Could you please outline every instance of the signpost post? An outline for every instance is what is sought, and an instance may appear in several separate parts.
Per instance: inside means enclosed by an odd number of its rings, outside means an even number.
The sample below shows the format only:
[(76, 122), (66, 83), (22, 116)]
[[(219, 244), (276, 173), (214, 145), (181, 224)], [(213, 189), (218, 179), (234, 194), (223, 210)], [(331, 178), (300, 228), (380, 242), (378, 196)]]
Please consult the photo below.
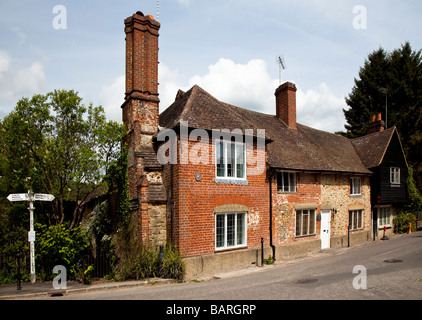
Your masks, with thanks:
[(33, 193), (31, 189), (27, 192), (29, 193), (11, 194), (6, 198), (11, 202), (22, 201), (28, 201), (29, 205), (28, 209), (30, 213), (30, 230), (28, 233), (28, 240), (30, 243), (30, 263), (31, 283), (35, 283), (36, 279), (35, 272), (35, 241), (34, 220), (34, 216), (33, 216), (35, 208), (33, 202), (36, 201), (54, 201), (54, 196), (50, 194), (41, 194)]

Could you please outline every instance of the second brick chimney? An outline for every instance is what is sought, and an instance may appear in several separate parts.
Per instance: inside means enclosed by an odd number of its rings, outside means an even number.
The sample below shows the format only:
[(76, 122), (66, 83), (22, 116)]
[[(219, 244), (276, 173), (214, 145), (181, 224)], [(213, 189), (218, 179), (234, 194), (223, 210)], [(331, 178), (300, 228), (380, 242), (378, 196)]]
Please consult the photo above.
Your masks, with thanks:
[(276, 116), (284, 122), (285, 122), (288, 127), (293, 129), (297, 129), (296, 116), (296, 93), (297, 89), (294, 83), (286, 82), (277, 88), (275, 92), (276, 100)]
[(384, 131), (385, 129), (385, 123), (382, 119), (382, 117), (381, 113), (379, 113), (371, 116), (371, 121), (368, 125), (367, 130), (367, 134), (370, 134)]

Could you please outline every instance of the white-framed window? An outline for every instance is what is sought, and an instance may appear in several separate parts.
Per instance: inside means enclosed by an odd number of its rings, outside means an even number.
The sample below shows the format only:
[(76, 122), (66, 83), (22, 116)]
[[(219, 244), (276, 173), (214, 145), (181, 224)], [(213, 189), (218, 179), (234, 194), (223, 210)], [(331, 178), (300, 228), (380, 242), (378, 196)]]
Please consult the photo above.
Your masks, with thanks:
[(349, 229), (352, 230), (358, 230), (363, 229), (363, 210), (352, 210), (350, 211), (349, 212)]
[(296, 193), (296, 174), (291, 172), (278, 172), (277, 175), (277, 189), (279, 193)]
[(246, 151), (245, 144), (236, 142), (220, 140), (216, 140), (216, 175), (217, 179), (233, 179), (246, 180)]
[(379, 207), (377, 208), (378, 212), (378, 227), (380, 228), (387, 227), (391, 227), (392, 216), (391, 213), (391, 207), (389, 206), (385, 206), (383, 207)]
[(247, 246), (246, 217), (246, 213), (244, 212), (242, 213), (238, 213), (216, 214), (216, 235), (215, 242), (216, 250), (220, 250), (233, 248)]
[(296, 210), (296, 237), (311, 236), (316, 234), (316, 228), (315, 209), (306, 209), (304, 210)]
[(359, 177), (352, 177), (350, 180), (350, 195), (353, 196), (361, 196), (361, 178)]
[(390, 167), (390, 183), (394, 185), (400, 185), (400, 168), (396, 167)]

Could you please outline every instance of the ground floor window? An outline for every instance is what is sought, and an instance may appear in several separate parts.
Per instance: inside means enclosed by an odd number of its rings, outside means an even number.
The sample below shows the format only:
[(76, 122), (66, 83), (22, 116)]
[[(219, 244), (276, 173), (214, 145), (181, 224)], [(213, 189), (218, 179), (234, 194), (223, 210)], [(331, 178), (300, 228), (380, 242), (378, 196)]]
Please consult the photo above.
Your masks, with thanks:
[(242, 246), (246, 246), (246, 213), (231, 213), (227, 214), (216, 214), (216, 249), (222, 249), (233, 248)]
[(378, 212), (378, 227), (391, 227), (391, 207), (389, 206), (387, 207), (379, 207), (377, 208)]
[(296, 210), (296, 237), (307, 236), (315, 235), (315, 229), (316, 231), (315, 223), (316, 219), (315, 218), (315, 209), (306, 209), (304, 210)]
[(356, 230), (363, 229), (363, 210), (352, 210), (350, 211), (349, 212), (349, 229), (352, 230)]

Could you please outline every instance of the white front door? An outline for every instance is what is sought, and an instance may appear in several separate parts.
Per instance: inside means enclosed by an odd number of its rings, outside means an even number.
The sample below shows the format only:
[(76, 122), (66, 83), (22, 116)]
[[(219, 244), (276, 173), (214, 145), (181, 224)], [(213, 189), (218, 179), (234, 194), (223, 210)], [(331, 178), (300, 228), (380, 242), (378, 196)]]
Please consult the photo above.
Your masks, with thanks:
[(330, 244), (331, 226), (331, 211), (329, 210), (322, 210), (321, 215), (321, 249), (323, 249), (330, 248)]

